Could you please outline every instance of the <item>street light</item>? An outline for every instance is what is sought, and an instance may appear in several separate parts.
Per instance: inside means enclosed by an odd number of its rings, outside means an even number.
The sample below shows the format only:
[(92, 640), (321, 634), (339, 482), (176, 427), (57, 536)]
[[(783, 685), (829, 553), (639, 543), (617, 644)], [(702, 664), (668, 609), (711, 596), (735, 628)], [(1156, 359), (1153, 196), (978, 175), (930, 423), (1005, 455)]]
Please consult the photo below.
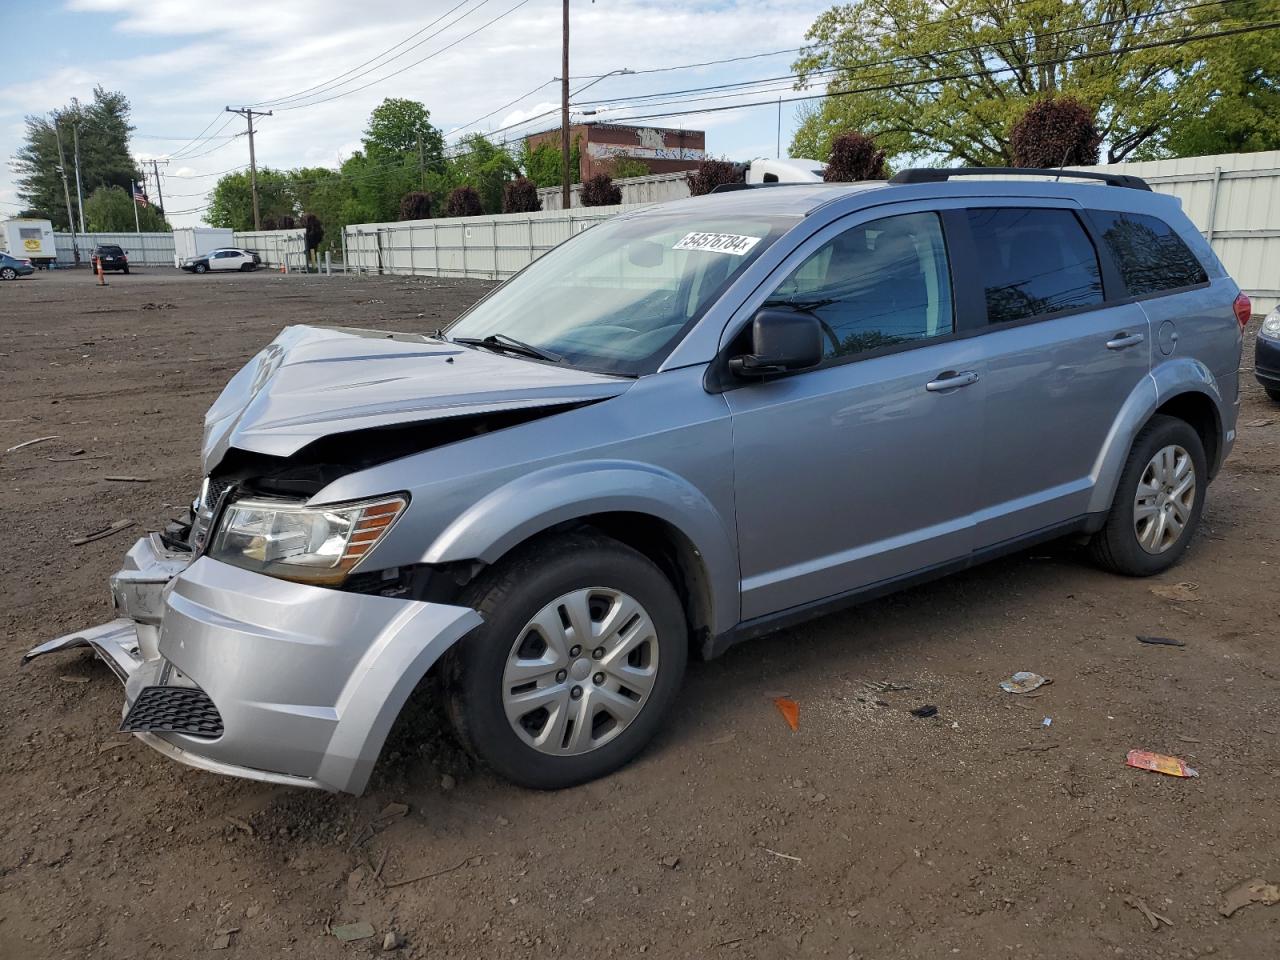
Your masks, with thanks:
[(561, 118), (562, 122), (561, 137), (562, 165), (562, 208), (567, 211), (570, 207), (571, 185), (570, 162), (570, 135), (569, 131), (570, 109), (570, 97), (611, 76), (631, 74), (635, 72), (628, 68), (617, 69), (598, 77), (571, 94), (569, 90), (569, 72), (568, 41), (569, 33), (568, 0), (565, 0), (563, 29), (564, 37), (562, 75), (559, 79), (561, 83), (562, 93)]

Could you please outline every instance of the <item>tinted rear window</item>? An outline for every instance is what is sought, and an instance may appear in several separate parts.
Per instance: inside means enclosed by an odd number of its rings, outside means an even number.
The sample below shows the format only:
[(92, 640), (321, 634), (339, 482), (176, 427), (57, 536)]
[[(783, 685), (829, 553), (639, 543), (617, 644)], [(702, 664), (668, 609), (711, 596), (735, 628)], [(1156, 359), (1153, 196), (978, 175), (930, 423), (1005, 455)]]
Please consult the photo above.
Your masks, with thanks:
[(98, 248), (98, 253), (105, 255), (121, 255), (123, 251), (119, 246), (111, 245), (105, 245)]
[(1071, 211), (1033, 208), (977, 208), (967, 212), (984, 289), (989, 323), (1004, 323), (1103, 303), (1103, 292), (1100, 267), (1093, 245), (1080, 222)]
[(1208, 281), (1206, 272), (1193, 253), (1168, 223), (1156, 217), (1130, 213), (1098, 211), (1092, 213), (1097, 227), (1109, 249), (1132, 296), (1140, 296), (1197, 285)]

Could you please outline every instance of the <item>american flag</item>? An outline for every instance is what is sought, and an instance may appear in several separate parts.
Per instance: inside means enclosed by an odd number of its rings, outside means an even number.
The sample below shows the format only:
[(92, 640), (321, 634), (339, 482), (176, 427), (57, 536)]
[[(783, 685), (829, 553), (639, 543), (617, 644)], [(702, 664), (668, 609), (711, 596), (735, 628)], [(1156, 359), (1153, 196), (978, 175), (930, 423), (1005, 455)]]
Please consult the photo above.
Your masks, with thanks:
[(149, 206), (148, 198), (142, 188), (135, 185), (133, 189), (133, 198), (135, 202), (143, 207)]

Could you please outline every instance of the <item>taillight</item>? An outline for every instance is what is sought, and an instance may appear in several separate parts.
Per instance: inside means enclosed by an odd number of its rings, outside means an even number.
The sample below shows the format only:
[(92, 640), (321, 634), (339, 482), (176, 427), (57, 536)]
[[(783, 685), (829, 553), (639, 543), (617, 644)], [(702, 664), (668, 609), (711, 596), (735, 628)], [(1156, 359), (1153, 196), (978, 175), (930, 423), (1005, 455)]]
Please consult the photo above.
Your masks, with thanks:
[(1242, 331), (1247, 326), (1252, 314), (1252, 307), (1250, 299), (1245, 293), (1240, 292), (1234, 300), (1233, 307), (1236, 318)]

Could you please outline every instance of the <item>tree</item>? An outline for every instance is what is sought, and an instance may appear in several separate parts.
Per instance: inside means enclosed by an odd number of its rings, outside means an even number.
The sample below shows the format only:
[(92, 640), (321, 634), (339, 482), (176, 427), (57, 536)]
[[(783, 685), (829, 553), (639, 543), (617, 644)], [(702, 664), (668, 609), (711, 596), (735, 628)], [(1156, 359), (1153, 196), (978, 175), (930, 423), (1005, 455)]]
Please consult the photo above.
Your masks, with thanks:
[(431, 215), (431, 194), (419, 191), (414, 191), (404, 195), (401, 200), (398, 220), (403, 221), (430, 219)]
[(365, 154), (375, 161), (409, 157), (416, 163), (421, 159), (425, 170), (440, 172), (444, 166), (444, 142), (442, 132), (430, 123), (430, 113), (421, 102), (401, 98), (387, 98), (371, 112), (363, 140)]
[(607, 206), (621, 204), (622, 200), (621, 189), (612, 183), (612, 179), (608, 174), (600, 173), (589, 178), (582, 184), (581, 198), (583, 206)]
[(455, 185), (468, 185), (474, 187), (479, 196), (484, 213), (501, 213), (504, 184), (520, 173), (516, 159), (503, 148), (489, 141), (482, 134), (472, 134), (463, 139), (460, 152), (448, 163), (448, 172)]
[(324, 227), (318, 216), (309, 212), (303, 214), (301, 224), (304, 231), (304, 240), (307, 251), (317, 250), (324, 239), (325, 233)]
[(505, 184), (503, 189), (502, 208), (502, 213), (519, 213), (540, 211), (542, 206), (535, 183), (527, 177), (520, 177)]
[[(254, 230), (251, 178), (249, 172), (238, 172), (225, 175), (218, 180), (210, 195), (210, 204), (205, 218), (211, 226), (243, 231)], [(291, 186), (291, 179), (288, 174), (269, 168), (258, 168), (259, 204), (263, 224), (280, 221), (282, 217), (292, 217), (296, 211)]]
[(885, 152), (877, 147), (875, 139), (853, 130), (839, 135), (833, 139), (827, 167), (823, 179), (828, 182), (853, 182), (886, 179)]
[(92, 103), (82, 104), (76, 100), (46, 116), (27, 116), (25, 142), (14, 158), (13, 168), (17, 176), (18, 194), (29, 207), (47, 211), (57, 230), (69, 229), (62, 177), (59, 171), (60, 159), (57, 137), (60, 133), (73, 200), (75, 204), (73, 129), (79, 129), (81, 183), (86, 198), (101, 186), (117, 186), (127, 190), (132, 180), (140, 182), (142, 178), (130, 154), (128, 141), (132, 130), (129, 101), (122, 93), (109, 91), (100, 86), (95, 88)]
[(615, 179), (622, 179), (647, 176), (651, 173), (650, 166), (644, 161), (635, 157), (620, 156), (614, 158), (609, 164), (611, 176)]
[(119, 186), (98, 186), (85, 202), (85, 217), (87, 229), (91, 232), (113, 233), (118, 232), (133, 232), (139, 229), (144, 232), (166, 232), (172, 229), (159, 211), (153, 206), (138, 207), (136, 222), (134, 210), (135, 203), (128, 192)]
[(686, 174), (686, 180), (692, 196), (699, 196), (711, 193), (716, 187), (724, 184), (741, 183), (745, 181), (745, 166), (724, 160), (705, 159), (698, 162), (697, 169)]
[[(559, 186), (562, 181), (562, 151), (546, 140), (530, 150), (528, 139), (523, 142), (518, 159), (518, 164), (523, 173), (539, 187)], [(581, 137), (574, 137), (570, 153), (570, 170), (575, 175), (580, 168), (581, 152)]]
[[(1048, 95), (1070, 95), (1095, 112), (1110, 162), (1120, 161), (1184, 118), (1208, 93), (1197, 78), (1203, 62), (1236, 39), (1131, 50), (1134, 45), (1183, 36), (1189, 21), (1185, 9), (1160, 0), (955, 0), (943, 7), (920, 0), (853, 0), (821, 14), (806, 35), (813, 44), (795, 65), (803, 84), (829, 69), (828, 97), (805, 114), (792, 146), (793, 155), (826, 158), (836, 134), (853, 128), (874, 136), (888, 155), (938, 156), (972, 165), (1010, 165), (1014, 159), (1009, 129), (1030, 103)], [(1275, 41), (1260, 32), (1260, 43)]]
[(484, 212), (478, 192), (472, 186), (459, 186), (450, 192), (445, 202), (444, 217), (468, 217), (482, 215)]
[(1013, 153), (1013, 165), (1018, 167), (1055, 168), (1066, 165), (1092, 165), (1098, 162), (1101, 137), (1097, 130), (1093, 113), (1085, 105), (1070, 97), (1048, 97), (1033, 103), (1010, 129), (1010, 142)]

